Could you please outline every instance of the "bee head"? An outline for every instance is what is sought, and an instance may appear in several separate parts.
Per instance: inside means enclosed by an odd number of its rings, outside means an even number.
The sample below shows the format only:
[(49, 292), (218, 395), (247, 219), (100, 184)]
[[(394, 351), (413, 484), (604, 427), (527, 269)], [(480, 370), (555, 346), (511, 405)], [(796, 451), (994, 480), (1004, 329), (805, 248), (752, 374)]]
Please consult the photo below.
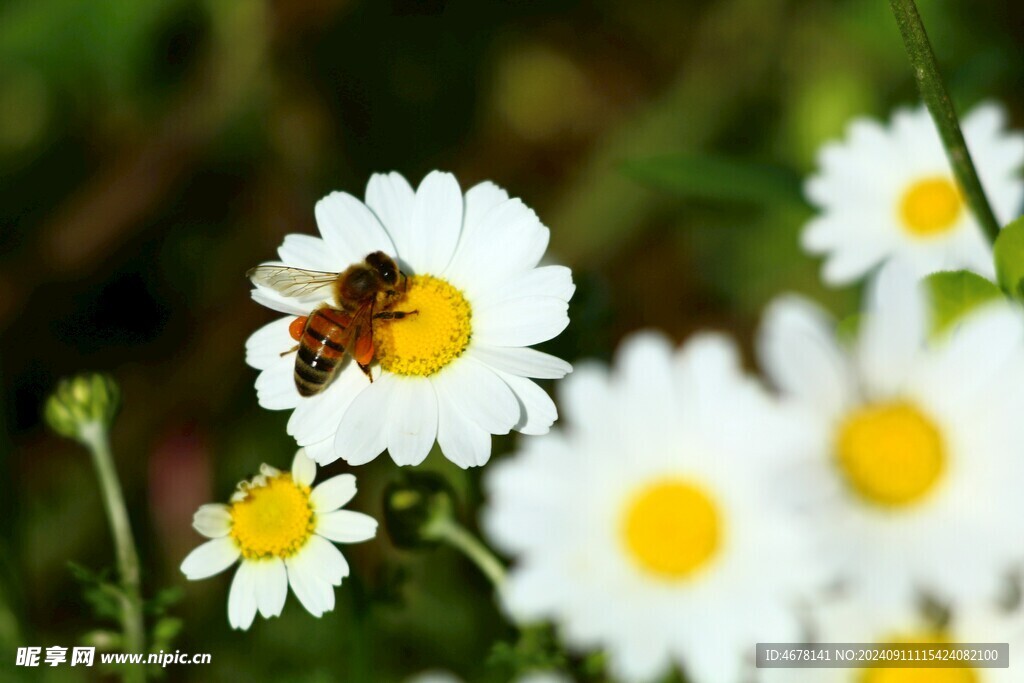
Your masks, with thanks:
[(389, 256), (381, 251), (377, 251), (367, 256), (365, 260), (368, 266), (374, 270), (384, 283), (393, 286), (397, 283), (399, 275), (399, 270), (394, 260)]

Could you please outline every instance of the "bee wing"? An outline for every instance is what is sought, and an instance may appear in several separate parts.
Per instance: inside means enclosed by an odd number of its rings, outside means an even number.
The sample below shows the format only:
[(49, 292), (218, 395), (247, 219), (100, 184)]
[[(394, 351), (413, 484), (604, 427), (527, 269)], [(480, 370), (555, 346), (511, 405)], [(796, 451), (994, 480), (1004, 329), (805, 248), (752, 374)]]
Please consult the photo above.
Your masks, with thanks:
[(307, 270), (280, 265), (261, 265), (249, 270), (245, 275), (255, 284), (265, 286), (285, 296), (295, 298), (303, 298), (315, 293), (333, 284), (338, 278), (338, 273)]

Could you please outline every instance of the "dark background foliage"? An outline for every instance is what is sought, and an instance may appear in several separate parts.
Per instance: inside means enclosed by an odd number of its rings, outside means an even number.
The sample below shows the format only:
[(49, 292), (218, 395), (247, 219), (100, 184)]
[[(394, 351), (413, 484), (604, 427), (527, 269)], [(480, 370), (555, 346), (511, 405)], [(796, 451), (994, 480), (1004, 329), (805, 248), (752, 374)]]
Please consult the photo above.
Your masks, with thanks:
[[(59, 377), (84, 369), (110, 370), (122, 385), (125, 405), (115, 431), (115, 448), (143, 560), (146, 593), (177, 586), (185, 596), (171, 611), (186, 622), (173, 648), (213, 654), (212, 666), (170, 669), (169, 680), (396, 681), (425, 668), (449, 668), (471, 681), (508, 679), (509, 668), (487, 664), (495, 642), (515, 640), (477, 570), (447, 548), (413, 555), (394, 549), (386, 537), (347, 550), (354, 572), (339, 591), (336, 611), (316, 621), (291, 598), (282, 618), (233, 633), (226, 623), (227, 575), (188, 586), (176, 567), (199, 538), (188, 525), (199, 503), (226, 499), (236, 481), (253, 473), (261, 461), (286, 467), (295, 448), (283, 429), (288, 416), (259, 409), (242, 349), (247, 335), (274, 316), (249, 300), (245, 269), (270, 257), (286, 232), (314, 232), (313, 203), (334, 188), (361, 195), (370, 172), (398, 169), (415, 183), (434, 167), (454, 171), (464, 187), (491, 178), (534, 207), (553, 232), (550, 259), (572, 265), (578, 285), (569, 330), (546, 348), (571, 360), (609, 357), (622, 334), (639, 327), (660, 327), (677, 339), (705, 327), (735, 332), (747, 347), (761, 306), (781, 290), (807, 291), (840, 312), (852, 310), (853, 293), (821, 290), (815, 261), (800, 254), (796, 237), (807, 210), (782, 202), (687, 197), (647, 187), (622, 170), (624, 162), (669, 154), (712, 155), (784, 166), (804, 175), (813, 168), (815, 150), (856, 115), (888, 116), (892, 107), (917, 101), (899, 38), (885, 0), (539, 1), (348, 0), (9, 0), (0, 5), (0, 607), (0, 680), (86, 680), (81, 669), (15, 669), (16, 645), (75, 645), (89, 632), (115, 624), (93, 615), (67, 562), (99, 570), (112, 564), (109, 536), (88, 459), (81, 449), (48, 433), (40, 421), (40, 405)], [(1005, 102), (1015, 127), (1024, 127), (1021, 3), (921, 0), (921, 8), (955, 98), (962, 108), (991, 97)], [(380, 490), (395, 473), (387, 457), (359, 469), (360, 492), (353, 505), (379, 517)], [(424, 466), (447, 474), (462, 494), (468, 524), (479, 504), (479, 471), (456, 471), (435, 452)], [(494, 446), (499, 458), (515, 441), (501, 437)]]

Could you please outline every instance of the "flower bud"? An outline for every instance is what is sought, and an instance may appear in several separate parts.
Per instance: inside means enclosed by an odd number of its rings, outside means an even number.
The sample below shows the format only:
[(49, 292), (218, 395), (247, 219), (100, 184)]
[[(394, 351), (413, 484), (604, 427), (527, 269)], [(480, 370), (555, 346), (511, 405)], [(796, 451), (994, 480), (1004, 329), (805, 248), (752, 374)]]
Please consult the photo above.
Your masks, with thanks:
[(99, 425), (106, 429), (110, 426), (120, 406), (120, 390), (113, 378), (104, 373), (87, 373), (59, 381), (56, 389), (46, 401), (44, 415), (47, 423), (54, 431), (63, 436), (81, 441), (83, 428), (92, 425)]
[(437, 473), (424, 471), (405, 471), (400, 473), (400, 480), (390, 482), (384, 491), (383, 517), (388, 534), (396, 547), (407, 549), (431, 546), (438, 540), (432, 530), (438, 523), (449, 520), (453, 516), (455, 505), (455, 494), (447, 480)]

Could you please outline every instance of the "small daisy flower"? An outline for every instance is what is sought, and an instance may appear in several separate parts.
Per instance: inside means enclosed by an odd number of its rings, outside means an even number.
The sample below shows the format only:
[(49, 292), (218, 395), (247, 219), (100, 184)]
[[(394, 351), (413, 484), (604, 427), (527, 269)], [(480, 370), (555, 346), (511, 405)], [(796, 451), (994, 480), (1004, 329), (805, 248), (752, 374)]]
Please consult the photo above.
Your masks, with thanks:
[(249, 629), (257, 611), (266, 618), (278, 616), (283, 609), (289, 585), (306, 610), (317, 617), (334, 609), (334, 590), (349, 573), (349, 566), (342, 554), (332, 543), (355, 543), (374, 538), (378, 522), (366, 514), (341, 509), (356, 493), (356, 478), (350, 474), (338, 475), (311, 489), (316, 471), (316, 464), (300, 449), (295, 456), (290, 472), (283, 472), (264, 464), (256, 477), (240, 483), (229, 504), (208, 504), (198, 508), (192, 524), (199, 533), (211, 539), (191, 552), (182, 563), (181, 570), (189, 580), (203, 579), (221, 572), (241, 560), (232, 582), (228, 602), (228, 618), (233, 629)]
[(393, 310), (417, 312), (400, 320), (374, 321), (375, 362), (371, 384), (356, 363), (346, 362), (327, 389), (312, 397), (301, 398), (294, 382), (294, 342), (288, 326), (328, 301), (329, 289), (307, 299), (287, 298), (258, 284), (252, 292), (254, 300), (287, 315), (254, 333), (247, 342), (247, 363), (262, 371), (255, 384), (263, 408), (293, 410), (287, 430), (320, 465), (342, 458), (354, 465), (367, 463), (386, 449), (398, 465), (422, 463), (436, 440), (445, 456), (463, 468), (485, 464), (490, 455), (491, 436), (516, 430), (526, 434), (545, 434), (558, 415), (552, 400), (532, 379), (562, 377), (572, 369), (567, 362), (528, 347), (557, 336), (568, 324), (567, 307), (575, 288), (568, 267), (538, 265), (547, 247), (549, 231), (525, 204), (489, 182), (480, 183), (463, 194), (453, 175), (433, 171), (415, 191), (397, 172), (370, 178), (365, 202), (339, 191), (317, 202), (315, 213), (322, 237), (288, 234), (278, 252), (283, 266), (338, 273), (378, 250), (394, 257), (407, 279), (407, 289)]
[(624, 681), (651, 681), (678, 664), (694, 683), (733, 683), (749, 668), (753, 642), (795, 640), (801, 631), (790, 605), (818, 583), (818, 574), (805, 549), (799, 524), (781, 509), (770, 482), (775, 467), (798, 449), (798, 435), (758, 383), (743, 374), (735, 345), (719, 335), (698, 336), (676, 352), (662, 336), (641, 333), (622, 345), (613, 373), (594, 365), (580, 368), (560, 387), (570, 426), (566, 431), (526, 442), (524, 450), (488, 471), (485, 480), (490, 502), (483, 515), (483, 527), (495, 544), (517, 559), (501, 592), (505, 606), (517, 621), (552, 619), (569, 647), (605, 650), (612, 675)]
[(797, 297), (786, 297), (769, 306), (760, 339), (761, 365), (787, 399), (802, 410), (811, 447), (803, 464), (795, 470), (788, 497), (799, 498), (815, 521), (824, 555), (835, 560), (839, 576), (855, 591), (872, 599), (879, 609), (913, 610), (922, 593), (954, 605), (971, 605), (997, 594), (1001, 578), (1020, 554), (1020, 538), (1024, 537), (1024, 501), (1019, 492), (1022, 475), (1020, 444), (1024, 442), (1024, 376), (1022, 372), (1022, 332), (1019, 312), (1001, 300), (970, 314), (940, 338), (929, 337), (928, 307), (919, 283), (898, 265), (884, 268), (871, 288), (858, 337), (850, 350), (836, 340), (833, 321), (815, 305)]
[(1024, 613), (999, 611), (992, 606), (953, 613), (946, 624), (940, 626), (920, 615), (874, 609), (851, 596), (822, 604), (813, 609), (812, 620), (816, 643), (859, 643), (911, 645), (969, 643), (1009, 643), (1011, 656), (1009, 669), (965, 666), (954, 668), (864, 668), (762, 669), (759, 683), (1020, 683), (1023, 669), (1014, 654), (1024, 648)]
[[(924, 105), (915, 110), (897, 110), (889, 126), (869, 119), (857, 119), (850, 124), (846, 140), (826, 144), (819, 153), (819, 171), (806, 182), (806, 195), (821, 212), (803, 230), (803, 248), (826, 257), (821, 277), (829, 284), (840, 285), (857, 281), (879, 264), (891, 259), (907, 263), (919, 276), (945, 269), (969, 269), (992, 279), (994, 275), (991, 248), (957, 186), (937, 131)], [(1017, 173), (1024, 164), (1024, 135), (1004, 132), (1005, 116), (999, 105), (979, 105), (963, 118), (962, 129), (978, 174), (997, 218), (1003, 226), (1019, 214), (1024, 203), (1024, 183)]]

